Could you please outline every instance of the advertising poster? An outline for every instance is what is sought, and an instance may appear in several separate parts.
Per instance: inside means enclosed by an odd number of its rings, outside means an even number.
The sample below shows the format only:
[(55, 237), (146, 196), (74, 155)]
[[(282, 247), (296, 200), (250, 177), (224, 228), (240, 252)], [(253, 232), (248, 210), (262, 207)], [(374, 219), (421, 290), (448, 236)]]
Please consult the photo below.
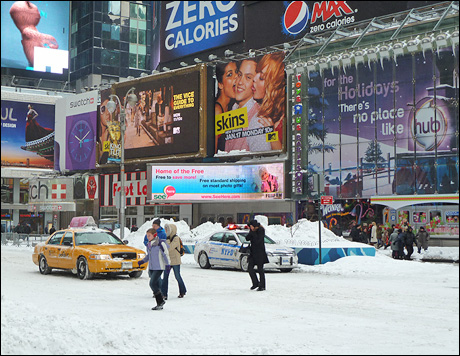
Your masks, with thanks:
[(314, 35), (334, 30), (341, 26), (345, 27), (372, 18), (409, 10), (413, 8), (441, 3), (441, 1), (426, 1), (422, 3), (411, 1), (389, 1), (373, 2), (373, 6), (361, 1), (252, 1), (244, 3), (245, 19), (244, 23), (245, 35), (245, 44), (247, 51), (251, 48), (260, 48), (280, 44), (302, 38), (306, 35)]
[(244, 153), (279, 152), (284, 148), (285, 117), (286, 103), (284, 60), (284, 52), (277, 52), (258, 57), (250, 58), (237, 62), (232, 62), (216, 65), (215, 127), (216, 143), (216, 155), (228, 154), (233, 155)]
[(70, 1), (1, 1), (1, 26), (2, 34), (8, 34), (8, 39), (1, 40), (1, 63), (2, 67), (63, 74), (63, 69), (68, 69), (69, 15)]
[[(165, 156), (169, 155), (198, 153), (200, 146), (200, 68), (196, 67), (172, 75), (152, 76), (135, 81), (119, 83), (113, 87), (123, 106), (126, 94), (133, 86), (138, 100), (135, 104), (126, 103), (125, 115), (126, 131), (124, 137), (125, 159)], [(116, 126), (121, 114), (118, 101), (114, 98), (117, 105), (117, 111), (111, 116), (106, 107), (110, 92), (101, 94), (100, 120), (100, 129), (99, 138), (101, 143), (102, 153), (99, 164), (109, 163), (108, 158), (115, 158), (121, 150), (121, 133)], [(106, 144), (110, 139), (111, 145)]]
[(268, 200), (284, 199), (284, 163), (272, 163), (260, 165), (152, 165), (148, 167), (148, 190), (150, 200), (167, 202), (176, 201), (233, 201), (263, 199)]
[(21, 102), (2, 100), (1, 107), (2, 126), (1, 129), (1, 156), (2, 166), (13, 166), (43, 168), (54, 168), (54, 148), (55, 106), (51, 104), (41, 104), (30, 102)]
[(163, 1), (161, 12), (161, 62), (164, 62), (213, 48), (243, 41), (243, 2), (237, 1)]
[(66, 169), (71, 170), (87, 170), (95, 168), (96, 158), (97, 119), (97, 107), (98, 91), (91, 91), (89, 92), (80, 94), (70, 98), (66, 98), (66, 112), (65, 145)]
[(458, 141), (457, 136), (459, 116), (455, 101), (459, 94), (454, 72), (458, 69), (458, 50), (456, 58), (450, 47), (437, 54), (431, 52), (410, 54), (378, 62), (366, 62), (346, 69), (309, 73), (309, 92), (311, 96), (309, 103), (309, 164), (315, 172), (325, 171), (326, 194), (345, 197), (368, 197), (379, 194), (413, 194), (452, 193), (458, 190), (458, 167), (457, 163)]

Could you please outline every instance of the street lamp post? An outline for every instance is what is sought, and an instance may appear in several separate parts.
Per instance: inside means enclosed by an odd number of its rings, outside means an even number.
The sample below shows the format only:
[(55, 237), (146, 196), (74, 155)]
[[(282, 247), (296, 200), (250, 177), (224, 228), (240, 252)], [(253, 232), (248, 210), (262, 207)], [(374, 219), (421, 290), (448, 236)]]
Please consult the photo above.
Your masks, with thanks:
[(124, 156), (124, 138), (126, 127), (126, 121), (125, 119), (126, 115), (125, 110), (127, 102), (131, 105), (135, 104), (138, 100), (136, 95), (134, 94), (135, 88), (133, 86), (126, 94), (123, 107), (121, 104), (119, 97), (116, 95), (110, 94), (110, 100), (106, 106), (111, 115), (116, 109), (117, 104), (113, 100), (115, 97), (120, 107), (120, 118), (121, 140), (120, 168), (121, 181), (120, 208), (120, 239), (124, 241), (125, 214), (125, 179)]

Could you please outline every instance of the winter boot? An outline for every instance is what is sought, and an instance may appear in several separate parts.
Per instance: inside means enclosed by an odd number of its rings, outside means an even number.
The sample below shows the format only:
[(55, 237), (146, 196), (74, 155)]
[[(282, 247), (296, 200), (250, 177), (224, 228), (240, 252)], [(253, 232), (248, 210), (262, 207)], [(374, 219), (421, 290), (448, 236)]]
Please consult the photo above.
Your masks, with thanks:
[(155, 298), (157, 303), (157, 306), (153, 307), (152, 310), (162, 310), (165, 303), (165, 302), (161, 293), (162, 292), (155, 294)]

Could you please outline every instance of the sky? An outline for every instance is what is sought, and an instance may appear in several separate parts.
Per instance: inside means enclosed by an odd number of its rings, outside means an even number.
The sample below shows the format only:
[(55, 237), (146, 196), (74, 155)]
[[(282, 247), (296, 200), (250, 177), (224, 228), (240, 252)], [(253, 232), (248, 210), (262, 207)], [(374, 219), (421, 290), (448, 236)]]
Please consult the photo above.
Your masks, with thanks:
[[(32, 260), (32, 247), (1, 246), (1, 354), (266, 354), (454, 354), (459, 355), (459, 265), (455, 264), (421, 262), (417, 252), (413, 261), (394, 260), (389, 257), (390, 250), (378, 250), (375, 257), (353, 256), (316, 266), (303, 265), (289, 273), (267, 272), (267, 291), (250, 291), (251, 282), (247, 272), (221, 268), (201, 269), (189, 253), (182, 258), (181, 273), (187, 288), (187, 295), (178, 300), (178, 287), (172, 274), (169, 281), (169, 297), (162, 311), (151, 311), (154, 304), (146, 272), (137, 280), (124, 276), (81, 280), (70, 272), (53, 270), (50, 275), (41, 275)], [(458, 259), (458, 248), (430, 247), (424, 254), (433, 258), (440, 256)], [(190, 231), (183, 239), (198, 240), (218, 228), (214, 224), (206, 223)], [(146, 222), (138, 233), (126, 234), (131, 245), (142, 247), (143, 232), (152, 222)], [(305, 236), (309, 223), (296, 231), (304, 231), (293, 240), (315, 241), (317, 236)], [(179, 234), (185, 235), (185, 223), (178, 222)], [(268, 226), (267, 230), (282, 230), (280, 226)], [(335, 245), (348, 244), (352, 242), (336, 240)]]

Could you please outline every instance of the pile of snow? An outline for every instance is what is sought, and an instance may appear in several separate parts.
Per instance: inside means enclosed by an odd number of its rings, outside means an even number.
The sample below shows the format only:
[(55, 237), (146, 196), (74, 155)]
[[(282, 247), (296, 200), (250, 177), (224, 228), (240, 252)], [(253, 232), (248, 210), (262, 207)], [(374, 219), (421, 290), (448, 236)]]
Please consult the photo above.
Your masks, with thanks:
[[(269, 225), (267, 217), (262, 215), (256, 215), (255, 218), (266, 229), (266, 235), (273, 239), (276, 243), (287, 246), (300, 248), (305, 247), (319, 247), (319, 222), (311, 222), (306, 219), (299, 220), (296, 224), (291, 227), (287, 227), (280, 225)], [(184, 244), (192, 245), (196, 242), (213, 233), (219, 231), (223, 231), (223, 226), (219, 223), (205, 222), (192, 230), (184, 220), (176, 221), (160, 218), (162, 228), (167, 224), (172, 223), (177, 226), (177, 233), (181, 238)], [(356, 247), (357, 243), (348, 240), (342, 237), (337, 236), (332, 232), (323, 226), (321, 226), (321, 242), (323, 247)], [(143, 249), (145, 247), (143, 243), (146, 231), (152, 227), (152, 223), (156, 218), (146, 222), (135, 232), (130, 232), (126, 227), (124, 238), (129, 241), (129, 245)], [(117, 229), (114, 232), (118, 237), (121, 230)], [(357, 244), (359, 245), (368, 246), (363, 244)]]
[[(299, 220), (296, 224), (291, 227), (287, 227), (280, 225), (269, 225), (267, 217), (262, 215), (256, 215), (255, 218), (266, 229), (266, 235), (273, 239), (276, 243), (295, 248), (303, 248), (308, 247), (315, 248), (319, 248), (319, 222), (311, 222), (306, 219)], [(185, 221), (175, 221), (172, 219), (166, 219), (160, 218), (162, 228), (167, 224), (172, 223), (176, 225), (178, 234), (185, 245), (193, 245), (198, 241), (215, 232), (224, 231), (220, 223), (205, 222), (192, 230)], [(419, 255), (416, 248), (412, 256), (413, 260), (444, 260), (459, 261), (459, 251), (458, 247), (430, 247)], [(323, 226), (321, 226), (321, 244), (323, 248), (372, 247), (369, 245), (350, 241), (342, 237), (337, 236), (332, 232)], [(155, 218), (146, 222), (135, 232), (131, 232), (125, 227), (125, 235), (124, 239), (128, 240), (130, 245), (141, 249), (145, 249), (143, 242), (147, 230), (151, 228)], [(386, 256), (391, 256), (391, 248), (385, 250), (382, 248), (377, 251)], [(119, 237), (120, 230), (118, 229), (113, 232)]]

